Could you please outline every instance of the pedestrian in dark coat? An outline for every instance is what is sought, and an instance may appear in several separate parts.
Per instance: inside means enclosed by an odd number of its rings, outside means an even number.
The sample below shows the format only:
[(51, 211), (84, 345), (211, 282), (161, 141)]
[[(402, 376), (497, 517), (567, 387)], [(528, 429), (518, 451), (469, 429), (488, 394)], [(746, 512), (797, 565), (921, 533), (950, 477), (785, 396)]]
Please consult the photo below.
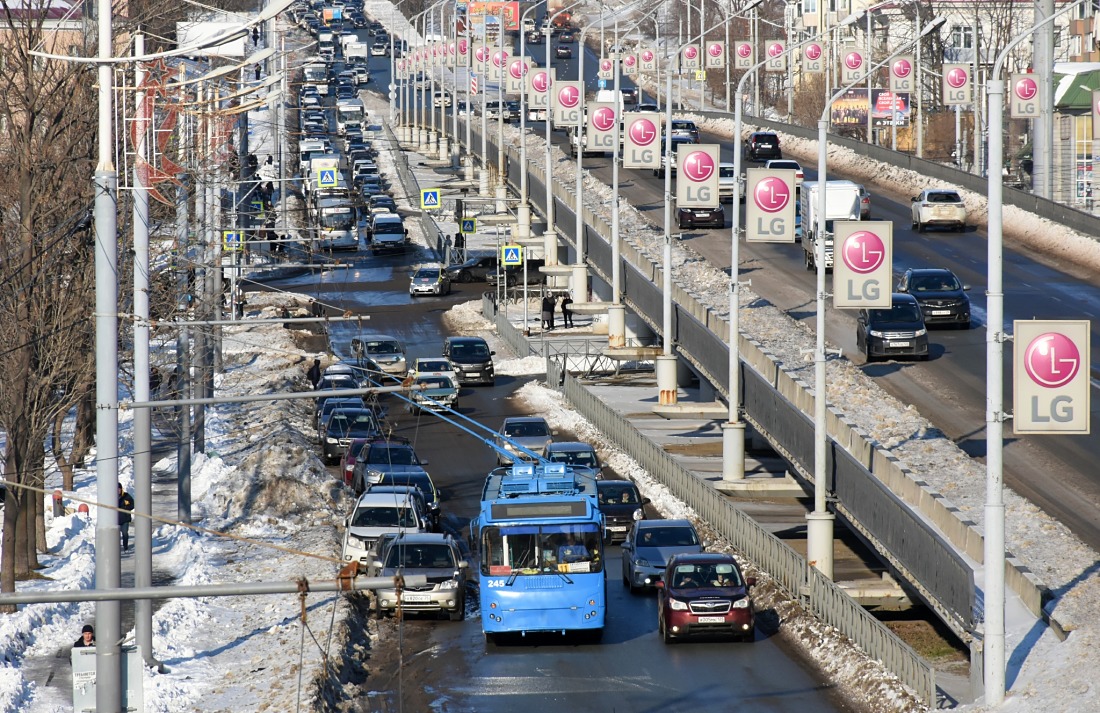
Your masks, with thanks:
[(573, 301), (569, 293), (565, 293), (562, 298), (561, 303), (561, 309), (564, 327), (573, 327), (572, 311), (570, 307)]
[(94, 627), (89, 624), (85, 624), (82, 629), (81, 637), (77, 639), (72, 648), (78, 648), (95, 647), (96, 645), (95, 640)]
[(118, 492), (118, 520), (121, 531), (122, 544), (122, 548), (125, 552), (129, 547), (129, 526), (132, 519), (131, 513), (135, 506), (134, 500), (132, 496), (124, 491), (121, 483), (117, 486)]
[(547, 296), (549, 313), (549, 322), (548, 329), (550, 330), (554, 329), (555, 316), (555, 312), (557, 305), (557, 300), (555, 295), (551, 294)]
[(314, 389), (316, 389), (321, 379), (321, 369), (320, 365), (321, 361), (318, 357), (314, 361), (307, 373), (307, 377)]
[(543, 296), (541, 304), (541, 311), (542, 329), (546, 330), (550, 328), (551, 321), (553, 312), (552, 313), (553, 308), (550, 302), (549, 296)]

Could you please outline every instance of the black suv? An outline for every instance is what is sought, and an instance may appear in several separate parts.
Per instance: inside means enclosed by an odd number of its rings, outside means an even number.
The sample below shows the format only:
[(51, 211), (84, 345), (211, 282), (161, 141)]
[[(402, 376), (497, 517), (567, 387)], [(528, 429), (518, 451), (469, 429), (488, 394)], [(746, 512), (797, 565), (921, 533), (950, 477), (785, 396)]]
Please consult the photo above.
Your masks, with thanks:
[(892, 306), (888, 309), (861, 309), (858, 314), (856, 332), (857, 347), (864, 352), (868, 363), (876, 359), (897, 356), (913, 356), (926, 361), (930, 355), (926, 328), (920, 307), (912, 295), (896, 292), (892, 296)]
[(459, 384), (481, 383), (481, 384), (495, 385), (495, 372), (492, 358), (495, 352), (489, 349), (488, 345), (482, 337), (457, 336), (446, 337), (443, 348), (443, 354), (452, 364)]
[(964, 292), (970, 289), (968, 285), (963, 285), (952, 271), (946, 268), (908, 268), (902, 276), (897, 287), (897, 292), (909, 294), (917, 300), (922, 312), (926, 325), (943, 324), (966, 330), (971, 327), (971, 307), (969, 298)]
[(781, 159), (782, 155), (778, 136), (771, 132), (752, 132), (744, 143), (744, 158), (758, 162), (773, 159)]
[(494, 255), (478, 256), (471, 257), (466, 261), (460, 264), (448, 266), (446, 270), (451, 276), (452, 281), (467, 283), (477, 281), (487, 281), (487, 275), (497, 272), (498, 256)]

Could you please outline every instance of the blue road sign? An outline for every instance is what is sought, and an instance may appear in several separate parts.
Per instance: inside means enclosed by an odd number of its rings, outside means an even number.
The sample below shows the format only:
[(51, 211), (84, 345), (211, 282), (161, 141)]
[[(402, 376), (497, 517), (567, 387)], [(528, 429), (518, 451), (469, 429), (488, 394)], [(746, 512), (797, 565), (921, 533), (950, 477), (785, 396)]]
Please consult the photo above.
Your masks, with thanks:
[(242, 250), (241, 233), (237, 231), (223, 231), (223, 249), (227, 251), (235, 251)]
[(598, 88), (601, 89), (606, 89), (607, 87), (607, 80), (602, 78), (598, 80)]
[(438, 209), (441, 205), (439, 189), (435, 188), (431, 189), (421, 189), (421, 206), (422, 210), (429, 210)]
[(460, 223), (460, 232), (464, 234), (471, 234), (477, 232), (476, 222), (476, 218), (465, 218)]
[(337, 174), (335, 168), (330, 168), (326, 169), (319, 169), (317, 173), (318, 177), (318, 185), (321, 187), (333, 187), (337, 186)]
[(504, 266), (521, 266), (523, 261), (522, 252), (522, 246), (518, 245), (504, 245), (501, 249), (501, 261)]

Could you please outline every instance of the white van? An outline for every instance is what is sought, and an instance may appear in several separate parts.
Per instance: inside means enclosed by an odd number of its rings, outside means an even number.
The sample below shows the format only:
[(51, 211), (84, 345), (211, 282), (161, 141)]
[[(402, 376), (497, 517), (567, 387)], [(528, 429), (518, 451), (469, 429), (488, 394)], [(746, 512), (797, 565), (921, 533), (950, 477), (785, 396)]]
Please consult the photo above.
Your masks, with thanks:
[(345, 528), (341, 556), (344, 562), (358, 561), (364, 569), (368, 566), (371, 551), (378, 539), (389, 533), (430, 533), (431, 515), (423, 511), (419, 500), (413, 496), (394, 493), (374, 493), (367, 491), (358, 498), (354, 507), (345, 519)]

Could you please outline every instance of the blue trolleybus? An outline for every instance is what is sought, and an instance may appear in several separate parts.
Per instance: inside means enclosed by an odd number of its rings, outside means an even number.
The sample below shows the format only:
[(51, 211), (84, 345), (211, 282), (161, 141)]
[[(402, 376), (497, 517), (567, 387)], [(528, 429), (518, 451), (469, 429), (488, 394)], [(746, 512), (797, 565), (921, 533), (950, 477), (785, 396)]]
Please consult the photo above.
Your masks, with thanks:
[(520, 463), (491, 471), (485, 482), (479, 518), (472, 525), (480, 557), (480, 600), (483, 631), (487, 640), (506, 632), (587, 632), (599, 638), (605, 623), (606, 589), (602, 543), (604, 530), (603, 517), (597, 506), (595, 479), (585, 471), (575, 472), (564, 463)]

